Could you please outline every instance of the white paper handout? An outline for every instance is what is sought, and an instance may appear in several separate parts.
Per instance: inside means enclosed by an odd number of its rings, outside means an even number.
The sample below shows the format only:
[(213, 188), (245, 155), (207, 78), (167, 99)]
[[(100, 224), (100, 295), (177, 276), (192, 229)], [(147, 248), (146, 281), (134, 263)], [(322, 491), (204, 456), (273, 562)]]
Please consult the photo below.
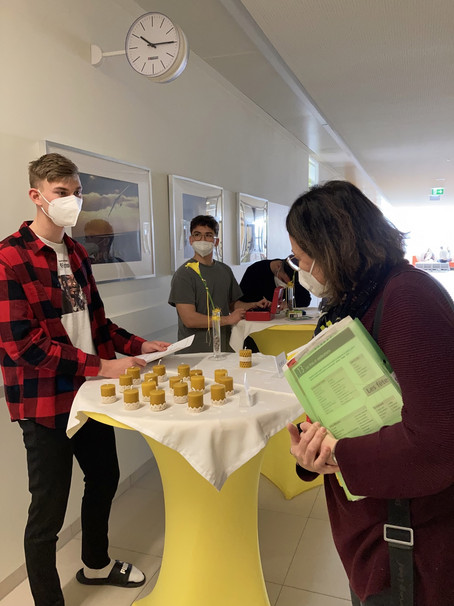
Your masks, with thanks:
[(192, 343), (195, 335), (191, 335), (191, 336), (176, 342), (170, 345), (165, 351), (153, 352), (136, 356), (134, 357), (144, 359), (148, 363), (158, 359), (163, 358), (180, 350), (190, 346)]

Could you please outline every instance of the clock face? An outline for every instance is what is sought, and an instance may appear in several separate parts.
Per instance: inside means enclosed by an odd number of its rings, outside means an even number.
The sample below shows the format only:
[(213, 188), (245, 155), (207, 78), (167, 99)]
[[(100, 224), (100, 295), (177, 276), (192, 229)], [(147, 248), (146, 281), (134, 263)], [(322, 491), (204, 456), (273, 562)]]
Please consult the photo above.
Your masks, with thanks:
[(132, 68), (142, 75), (162, 81), (169, 81), (181, 73), (187, 62), (188, 51), (186, 39), (181, 29), (166, 16), (160, 13), (152, 12), (141, 16), (132, 24), (126, 37), (125, 48), (127, 59)]

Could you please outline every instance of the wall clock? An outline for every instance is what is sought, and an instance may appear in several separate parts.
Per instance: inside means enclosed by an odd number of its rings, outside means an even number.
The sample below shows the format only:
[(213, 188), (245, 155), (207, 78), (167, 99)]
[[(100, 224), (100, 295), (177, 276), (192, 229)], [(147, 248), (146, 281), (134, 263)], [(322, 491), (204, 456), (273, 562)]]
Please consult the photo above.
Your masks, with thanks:
[(127, 59), (131, 67), (140, 74), (145, 76), (154, 81), (163, 83), (172, 81), (182, 73), (186, 66), (189, 54), (189, 48), (186, 36), (179, 26), (161, 12), (150, 12), (141, 16), (134, 21), (128, 31), (125, 42), (125, 51)]

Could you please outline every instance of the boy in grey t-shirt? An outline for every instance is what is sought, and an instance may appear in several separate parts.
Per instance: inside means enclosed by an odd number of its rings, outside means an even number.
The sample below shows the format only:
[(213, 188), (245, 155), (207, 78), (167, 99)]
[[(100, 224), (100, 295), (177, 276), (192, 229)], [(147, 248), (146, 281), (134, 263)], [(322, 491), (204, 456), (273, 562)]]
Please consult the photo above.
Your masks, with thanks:
[(178, 268), (172, 279), (168, 303), (176, 308), (178, 315), (178, 340), (194, 335), (194, 340), (190, 347), (182, 351), (182, 353), (212, 351), (212, 343), (208, 337), (208, 325), (211, 321), (208, 315), (207, 300), (210, 306), (205, 284), (215, 306), (221, 308), (221, 351), (232, 351), (229, 345), (231, 327), (243, 318), (246, 310), (257, 307), (266, 308), (270, 303), (265, 300), (246, 303), (239, 300), (242, 292), (230, 268), (224, 263), (213, 260), (213, 252), (219, 241), (218, 235), (219, 225), (214, 217), (207, 215), (200, 215), (191, 220), (189, 241), (194, 250), (194, 256), (188, 263), (198, 262), (201, 276), (186, 263)]

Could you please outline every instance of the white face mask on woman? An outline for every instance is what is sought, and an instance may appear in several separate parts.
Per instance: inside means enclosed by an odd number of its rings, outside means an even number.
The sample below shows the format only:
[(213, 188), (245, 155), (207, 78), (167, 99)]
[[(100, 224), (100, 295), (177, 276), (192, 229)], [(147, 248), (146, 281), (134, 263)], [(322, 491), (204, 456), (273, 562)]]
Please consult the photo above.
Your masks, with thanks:
[(48, 213), (41, 207), (41, 211), (52, 220), (54, 224), (60, 227), (74, 227), (76, 224), (84, 200), (74, 195), (56, 198), (52, 201), (48, 201), (40, 191), (38, 190), (43, 199), (49, 204)]
[(212, 252), (214, 247), (214, 243), (212, 242), (200, 240), (201, 241), (193, 241), (192, 244), (194, 251), (202, 257), (204, 257), (208, 255)]
[(301, 269), (298, 270), (298, 280), (301, 285), (308, 290), (317, 297), (322, 298), (328, 294), (327, 284), (321, 284), (312, 274), (313, 269), (315, 264), (315, 259), (312, 264), (311, 268), (309, 272)]

